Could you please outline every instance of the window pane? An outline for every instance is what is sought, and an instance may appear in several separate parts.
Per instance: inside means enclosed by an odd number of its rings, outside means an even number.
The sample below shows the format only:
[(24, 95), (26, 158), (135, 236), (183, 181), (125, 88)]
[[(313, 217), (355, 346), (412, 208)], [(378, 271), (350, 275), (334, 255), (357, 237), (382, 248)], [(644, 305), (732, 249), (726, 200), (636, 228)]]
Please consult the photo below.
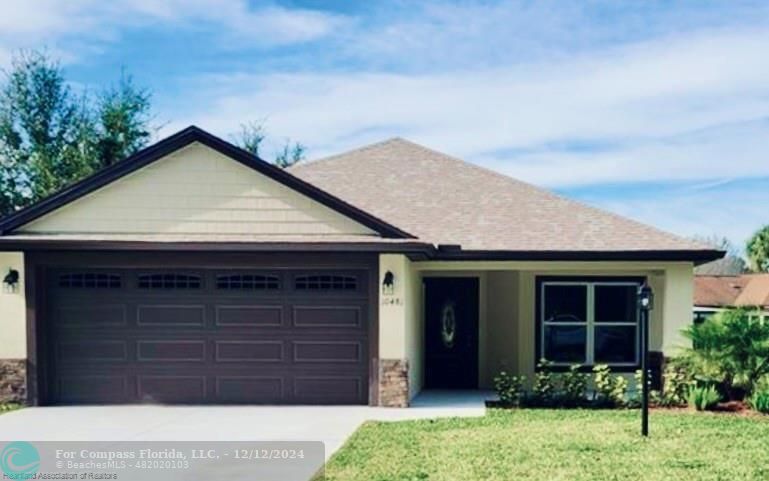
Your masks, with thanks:
[(597, 285), (595, 288), (595, 322), (637, 322), (637, 287), (621, 285), (617, 286)]
[(547, 360), (560, 363), (583, 363), (586, 361), (585, 357), (586, 347), (586, 328), (578, 326), (545, 325), (544, 356)]
[(595, 363), (635, 363), (637, 346), (636, 341), (636, 326), (597, 326), (595, 329)]
[(544, 314), (544, 318), (545, 322), (585, 322), (587, 315), (587, 287), (583, 285), (545, 285)]

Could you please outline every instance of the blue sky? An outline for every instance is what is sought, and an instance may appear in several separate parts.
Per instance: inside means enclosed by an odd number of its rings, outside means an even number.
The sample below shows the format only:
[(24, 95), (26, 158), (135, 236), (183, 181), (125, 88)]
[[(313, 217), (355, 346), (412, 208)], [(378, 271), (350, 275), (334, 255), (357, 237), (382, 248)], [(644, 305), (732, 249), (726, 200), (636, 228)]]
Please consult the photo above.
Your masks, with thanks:
[(45, 48), (60, 59), (75, 87), (93, 89), (116, 80), (122, 67), (154, 92), (154, 106), (160, 137), (193, 123), (227, 138), (243, 123), (263, 119), (272, 139), (271, 150), (290, 137), (307, 145), (310, 159), (398, 135), (682, 235), (725, 235), (740, 245), (758, 226), (769, 222), (769, 2), (534, 1), (478, 2), (332, 1), (250, 2), (243, 0), (12, 0), (4, 2), (0, 25), (0, 66), (7, 65), (16, 48)]

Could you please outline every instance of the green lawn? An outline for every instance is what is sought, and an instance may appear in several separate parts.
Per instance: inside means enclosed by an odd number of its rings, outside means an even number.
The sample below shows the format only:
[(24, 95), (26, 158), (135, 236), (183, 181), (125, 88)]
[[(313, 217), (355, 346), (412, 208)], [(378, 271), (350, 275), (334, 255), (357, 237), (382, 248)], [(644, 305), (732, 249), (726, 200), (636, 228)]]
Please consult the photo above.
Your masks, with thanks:
[(650, 439), (640, 439), (640, 411), (580, 410), (525, 410), (490, 410), (484, 418), (452, 419), (390, 423), (371, 422), (364, 425), (330, 461), (326, 470), (327, 480), (383, 481), (390, 480), (557, 480), (570, 481), (623, 480), (681, 480), (694, 481), (717, 480), (769, 480), (769, 419), (721, 414), (653, 411), (650, 419), (651, 435)]

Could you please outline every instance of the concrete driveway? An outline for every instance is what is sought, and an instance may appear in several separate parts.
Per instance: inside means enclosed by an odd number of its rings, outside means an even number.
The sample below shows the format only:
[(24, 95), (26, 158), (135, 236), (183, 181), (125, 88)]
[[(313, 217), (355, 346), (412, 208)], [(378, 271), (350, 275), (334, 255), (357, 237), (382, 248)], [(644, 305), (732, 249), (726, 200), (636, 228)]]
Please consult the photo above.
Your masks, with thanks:
[(28, 440), (43, 441), (321, 441), (325, 443), (326, 457), (330, 457), (361, 424), (368, 420), (394, 421), (411, 419), (466, 416), (481, 416), (485, 413), (484, 401), (491, 395), (480, 391), (466, 392), (428, 392), (417, 397), (410, 409), (373, 408), (362, 406), (209, 406), (205, 407), (183, 406), (100, 406), (28, 408), (0, 416), (0, 441)]

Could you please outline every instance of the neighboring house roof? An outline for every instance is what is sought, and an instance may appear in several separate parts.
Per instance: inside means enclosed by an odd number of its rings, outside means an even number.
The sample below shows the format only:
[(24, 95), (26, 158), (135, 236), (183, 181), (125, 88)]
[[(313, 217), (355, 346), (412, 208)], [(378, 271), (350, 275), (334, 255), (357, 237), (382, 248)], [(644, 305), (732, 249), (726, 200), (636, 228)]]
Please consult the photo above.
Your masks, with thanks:
[(413, 238), (413, 236), (334, 196), (313, 185), (301, 180), (249, 153), (195, 126), (191, 126), (162, 140), (121, 161), (116, 163), (77, 183), (45, 199), (0, 220), (0, 235), (6, 235), (18, 228), (46, 214), (93, 192), (194, 142), (198, 142), (332, 209), (354, 220), (387, 238)]
[(736, 276), (694, 276), (694, 305), (700, 307), (769, 307), (769, 274), (747, 274)]
[(704, 245), (575, 201), (569, 200), (545, 190), (399, 138), (395, 138), (324, 159), (296, 165), (288, 170), (293, 174), (413, 234), (419, 239), (435, 244), (460, 244), (462, 251), (539, 252), (631, 253), (652, 252), (658, 253), (680, 251), (709, 260), (721, 257), (722, 253)]

